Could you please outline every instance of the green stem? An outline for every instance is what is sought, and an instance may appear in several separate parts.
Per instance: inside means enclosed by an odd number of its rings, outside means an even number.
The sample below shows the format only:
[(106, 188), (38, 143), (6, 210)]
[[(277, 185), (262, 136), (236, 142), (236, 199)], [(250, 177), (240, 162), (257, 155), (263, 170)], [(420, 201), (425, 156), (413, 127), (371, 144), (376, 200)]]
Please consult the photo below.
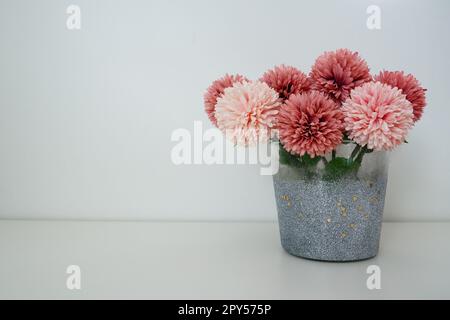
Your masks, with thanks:
[(365, 153), (366, 153), (367, 149), (366, 147), (363, 147), (360, 151), (358, 155), (355, 160), (356, 163), (361, 164)]
[(333, 150), (332, 153), (332, 159), (333, 161), (336, 157), (336, 150)]
[(369, 149), (365, 145), (361, 150), (356, 159), (355, 158), (355, 162), (357, 166), (357, 171), (360, 168), (363, 160), (363, 158), (366, 153), (370, 153), (374, 151)]
[(354, 159), (360, 151), (361, 150), (361, 146), (360, 145), (356, 145), (350, 156), (348, 160), (349, 163), (351, 163), (355, 160)]

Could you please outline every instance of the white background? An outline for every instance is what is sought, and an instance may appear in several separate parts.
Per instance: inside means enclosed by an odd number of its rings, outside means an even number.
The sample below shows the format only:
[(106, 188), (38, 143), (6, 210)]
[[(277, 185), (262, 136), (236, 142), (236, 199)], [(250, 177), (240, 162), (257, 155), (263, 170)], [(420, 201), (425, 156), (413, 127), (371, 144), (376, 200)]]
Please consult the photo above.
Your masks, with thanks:
[[(175, 144), (170, 141), (171, 133), (178, 128), (193, 129), (194, 120), (203, 121), (205, 129), (211, 127), (203, 110), (203, 94), (210, 82), (226, 73), (241, 73), (250, 78), (257, 78), (267, 69), (282, 63), (293, 65), (307, 72), (317, 56), (324, 51), (345, 47), (360, 52), (375, 74), (383, 68), (413, 73), (427, 89), (428, 104), (422, 121), (418, 123), (408, 138), (409, 143), (392, 152), (385, 221), (429, 221), (450, 220), (450, 183), (449, 156), (450, 118), (449, 61), (450, 1), (284, 1), (239, 0), (81, 1), (16, 1), (0, 0), (0, 218), (200, 220), (271, 220), (277, 218), (271, 177), (261, 176), (257, 166), (175, 166), (170, 160), (170, 151)], [(82, 30), (69, 32), (66, 27), (66, 9), (69, 4), (80, 5), (82, 17)], [(368, 30), (366, 8), (373, 3), (382, 9), (382, 30)]]

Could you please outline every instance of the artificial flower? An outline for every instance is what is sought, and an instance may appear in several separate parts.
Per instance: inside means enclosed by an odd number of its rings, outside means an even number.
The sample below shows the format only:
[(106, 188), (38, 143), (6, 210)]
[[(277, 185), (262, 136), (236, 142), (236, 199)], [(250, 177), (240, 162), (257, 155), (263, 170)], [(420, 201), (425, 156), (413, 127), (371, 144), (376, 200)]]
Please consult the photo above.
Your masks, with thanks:
[(402, 71), (383, 71), (375, 77), (375, 80), (389, 85), (392, 87), (396, 87), (402, 91), (402, 93), (406, 95), (406, 99), (412, 104), (413, 108), (414, 118), (414, 122), (419, 121), (422, 115), (424, 107), (426, 106), (425, 89), (421, 86), (419, 82), (414, 76), (410, 74), (406, 74)]
[(272, 136), (272, 132), (275, 127), (280, 105), (279, 96), (277, 92), (265, 83), (260, 81), (253, 82), (236, 82), (232, 87), (226, 88), (223, 95), (217, 99), (215, 114), (218, 126), (225, 134), (228, 139), (239, 145), (254, 145), (259, 142), (266, 142)]
[(310, 90), (311, 85), (311, 81), (304, 73), (299, 70), (295, 68), (290, 66), (280, 65), (268, 71), (262, 76), (261, 81), (265, 82), (272, 88), (277, 91), (281, 99), (285, 100), (289, 98), (292, 94), (296, 94), (305, 92)]
[(226, 74), (225, 76), (213, 82), (206, 92), (204, 96), (204, 102), (205, 110), (209, 118), (213, 125), (217, 126), (217, 120), (215, 116), (215, 108), (217, 101), (217, 99), (223, 95), (225, 88), (232, 87), (234, 83), (239, 82), (248, 81), (246, 78), (238, 74), (236, 75), (232, 75)]
[(363, 85), (352, 90), (351, 95), (344, 103), (342, 107), (345, 118), (345, 128), (348, 132), (349, 138), (353, 139), (358, 144), (377, 151), (382, 150), (390, 150), (405, 141), (408, 131), (413, 126), (413, 107), (401, 90), (379, 82), (371, 82)]
[(310, 75), (313, 82), (313, 89), (320, 91), (328, 95), (337, 102), (342, 102), (346, 100), (349, 95), (351, 90), (363, 84), (372, 80), (367, 63), (359, 56), (357, 52), (353, 52), (347, 49), (338, 49), (337, 51), (331, 52), (326, 52), (317, 58), (312, 68)]
[(312, 157), (324, 155), (333, 150), (342, 142), (343, 132), (343, 115), (338, 104), (320, 92), (312, 91), (307, 93), (292, 95), (281, 108), (278, 119), (278, 125), (280, 141), (286, 150), (292, 154), (302, 156), (306, 154)]

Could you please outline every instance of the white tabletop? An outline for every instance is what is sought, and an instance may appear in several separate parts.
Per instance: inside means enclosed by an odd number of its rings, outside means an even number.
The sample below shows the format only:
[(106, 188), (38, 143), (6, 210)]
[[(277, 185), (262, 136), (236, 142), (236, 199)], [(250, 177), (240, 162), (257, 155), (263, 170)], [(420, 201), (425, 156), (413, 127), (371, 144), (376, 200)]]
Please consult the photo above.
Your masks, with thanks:
[[(347, 263), (332, 263), (311, 261), (290, 256), (280, 246), (277, 224), (269, 222), (227, 223), (103, 222), (15, 221), (0, 221), (0, 298), (75, 299), (119, 298), (128, 299), (268, 299), (353, 298), (358, 299), (387, 298), (450, 298), (450, 223), (385, 223), (383, 227), (381, 248), (378, 257), (367, 261)], [(69, 265), (78, 265), (81, 270), (81, 290), (69, 290), (66, 286), (67, 277), (66, 270)], [(366, 271), (369, 265), (378, 265), (381, 270), (381, 290), (369, 290), (365, 283), (369, 276)]]

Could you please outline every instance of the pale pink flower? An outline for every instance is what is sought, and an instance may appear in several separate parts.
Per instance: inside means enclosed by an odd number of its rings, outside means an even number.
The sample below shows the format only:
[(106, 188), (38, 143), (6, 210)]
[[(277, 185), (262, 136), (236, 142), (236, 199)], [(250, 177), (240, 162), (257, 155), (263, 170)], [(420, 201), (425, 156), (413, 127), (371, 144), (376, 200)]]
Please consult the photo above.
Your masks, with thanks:
[(272, 136), (272, 131), (275, 127), (280, 105), (278, 93), (262, 81), (250, 82), (236, 83), (231, 87), (225, 89), (223, 96), (219, 97), (217, 101), (215, 115), (216, 115), (218, 127), (225, 133), (227, 138), (239, 145), (254, 145), (259, 142), (265, 142)]
[(295, 68), (290, 66), (280, 65), (268, 71), (262, 76), (261, 81), (265, 82), (272, 88), (277, 91), (281, 99), (285, 100), (289, 98), (292, 94), (296, 94), (305, 92), (310, 90), (311, 85), (311, 81), (304, 73), (299, 70)]
[(343, 115), (338, 104), (320, 92), (312, 91), (307, 93), (292, 95), (281, 108), (278, 119), (279, 136), (282, 144), (287, 151), (293, 154), (303, 156), (305, 153), (312, 157), (324, 155), (337, 147), (342, 142), (343, 132)]
[(422, 115), (424, 107), (426, 106), (425, 89), (421, 86), (419, 82), (414, 76), (410, 74), (406, 74), (402, 71), (397, 71), (393, 72), (389, 71), (384, 71), (375, 77), (375, 80), (389, 85), (392, 87), (396, 87), (401, 90), (403, 94), (405, 94), (408, 101), (412, 103), (414, 115), (414, 122), (419, 121)]
[(215, 107), (217, 102), (217, 98), (221, 97), (223, 95), (225, 88), (232, 87), (235, 82), (239, 82), (248, 81), (246, 78), (238, 74), (236, 75), (232, 75), (226, 74), (225, 76), (213, 82), (206, 92), (204, 96), (204, 100), (205, 110), (209, 118), (213, 125), (217, 126), (217, 121), (215, 115)]
[(347, 49), (339, 49), (334, 52), (326, 52), (317, 58), (312, 68), (310, 75), (313, 82), (313, 89), (320, 91), (328, 95), (337, 102), (343, 102), (349, 95), (352, 89), (372, 80), (367, 64), (364, 60), (360, 58), (357, 52), (353, 52)]
[(349, 137), (359, 144), (375, 150), (390, 150), (405, 141), (408, 131), (413, 126), (413, 107), (401, 90), (379, 82), (371, 82), (363, 85), (352, 90), (351, 95), (344, 103), (342, 107), (345, 117), (345, 128), (348, 132)]

